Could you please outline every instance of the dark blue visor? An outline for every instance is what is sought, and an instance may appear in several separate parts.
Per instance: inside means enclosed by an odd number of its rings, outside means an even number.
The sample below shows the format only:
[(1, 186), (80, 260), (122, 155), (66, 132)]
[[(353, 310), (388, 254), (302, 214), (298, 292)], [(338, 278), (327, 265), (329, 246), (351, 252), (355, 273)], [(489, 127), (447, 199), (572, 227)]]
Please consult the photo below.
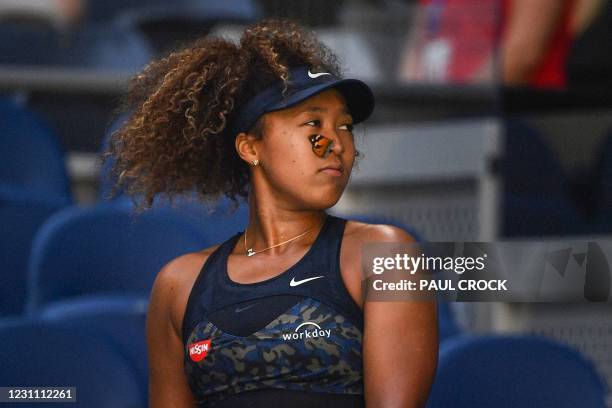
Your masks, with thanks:
[(374, 108), (374, 96), (368, 85), (358, 79), (339, 79), (329, 73), (311, 71), (307, 66), (300, 66), (289, 71), (288, 86), (284, 96), (282, 93), (283, 85), (282, 79), (268, 87), (248, 101), (230, 127), (233, 135), (248, 131), (256, 122), (261, 115), (270, 112), (291, 107), (314, 95), (331, 88), (337, 89), (344, 97), (354, 123), (362, 122), (370, 116)]

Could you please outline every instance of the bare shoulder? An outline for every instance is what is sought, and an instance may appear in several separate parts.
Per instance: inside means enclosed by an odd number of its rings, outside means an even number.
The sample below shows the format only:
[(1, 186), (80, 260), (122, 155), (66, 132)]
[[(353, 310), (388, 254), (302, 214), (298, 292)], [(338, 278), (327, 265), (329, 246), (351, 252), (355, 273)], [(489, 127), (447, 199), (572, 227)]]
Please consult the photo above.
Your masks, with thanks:
[(185, 375), (183, 361), (184, 353), (181, 329), (182, 323), (182, 318), (191, 289), (203, 265), (216, 247), (211, 247), (203, 250), (178, 256), (165, 264), (158, 273), (153, 284), (146, 320), (147, 353), (149, 365), (149, 395), (150, 407), (195, 407), (194, 399)]
[(189, 295), (198, 276), (204, 264), (209, 257), (219, 245), (215, 245), (204, 249), (200, 251), (192, 252), (181, 255), (167, 262), (160, 270), (155, 279), (151, 295), (151, 301), (163, 305), (165, 309), (170, 313), (170, 319), (174, 330), (179, 337), (181, 333), (182, 321)]
[(344, 239), (348, 239), (360, 245), (369, 242), (404, 242), (408, 243), (417, 242), (416, 238), (404, 229), (393, 225), (383, 224), (373, 224), (361, 222), (360, 221), (348, 220), (345, 229)]
[(379, 242), (400, 243), (412, 243), (417, 242), (416, 238), (404, 229), (396, 226), (385, 224), (372, 224), (351, 220), (347, 220), (343, 237), (343, 242), (341, 252), (341, 268), (353, 271), (347, 273), (347, 278), (350, 274), (354, 279), (358, 279), (354, 276), (360, 276), (361, 262), (361, 253), (363, 246), (369, 243)]
[(342, 241), (340, 257), (340, 270), (346, 289), (357, 305), (363, 309), (363, 295), (361, 292), (361, 281), (362, 277), (361, 264), (361, 252), (364, 244), (375, 242), (383, 242), (408, 243), (417, 242), (413, 236), (403, 229), (395, 226), (384, 224), (373, 224), (350, 220), (347, 220)]

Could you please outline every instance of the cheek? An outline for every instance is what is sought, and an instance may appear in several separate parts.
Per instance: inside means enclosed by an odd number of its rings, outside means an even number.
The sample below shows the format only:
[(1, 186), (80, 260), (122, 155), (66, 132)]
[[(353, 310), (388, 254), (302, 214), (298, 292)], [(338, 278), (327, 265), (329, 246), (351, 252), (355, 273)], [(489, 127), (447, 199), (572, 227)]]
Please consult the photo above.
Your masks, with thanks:
[(351, 170), (353, 165), (355, 161), (356, 148), (353, 142), (350, 142), (347, 146), (347, 147), (344, 152), (343, 159), (344, 163), (345, 163), (348, 170)]
[(280, 135), (274, 142), (269, 144), (267, 151), (267, 160), (270, 165), (270, 175), (277, 179), (291, 180), (292, 183), (297, 179), (303, 178), (312, 173), (315, 163), (313, 164), (314, 154), (308, 144), (304, 143), (308, 139), (302, 140), (296, 135), (292, 135), (287, 132)]
[(345, 148), (342, 159), (345, 169), (349, 172), (341, 179), (333, 179), (318, 171), (328, 160), (317, 156), (313, 151), (312, 146), (307, 135), (285, 134), (279, 132), (280, 138), (276, 139), (266, 147), (266, 156), (269, 166), (267, 173), (268, 182), (275, 188), (297, 198), (303, 202), (309, 202), (313, 205), (326, 205), (331, 206), (338, 199), (347, 183), (354, 159), (354, 145), (348, 144)]

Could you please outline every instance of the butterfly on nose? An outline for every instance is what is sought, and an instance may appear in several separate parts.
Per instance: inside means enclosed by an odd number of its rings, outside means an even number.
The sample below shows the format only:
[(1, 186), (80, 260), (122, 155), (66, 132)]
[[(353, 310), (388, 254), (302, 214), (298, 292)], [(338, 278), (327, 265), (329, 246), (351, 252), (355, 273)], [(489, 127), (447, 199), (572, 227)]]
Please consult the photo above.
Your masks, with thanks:
[(320, 134), (315, 134), (308, 137), (312, 147), (313, 152), (319, 157), (324, 158), (328, 157), (329, 154), (333, 148), (333, 140), (324, 136)]

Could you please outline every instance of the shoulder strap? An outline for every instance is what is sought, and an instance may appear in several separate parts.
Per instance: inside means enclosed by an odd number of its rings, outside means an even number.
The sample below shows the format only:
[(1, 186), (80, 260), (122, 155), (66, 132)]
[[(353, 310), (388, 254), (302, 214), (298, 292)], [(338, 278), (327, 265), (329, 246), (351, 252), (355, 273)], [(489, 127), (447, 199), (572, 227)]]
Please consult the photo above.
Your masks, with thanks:
[(201, 268), (190, 292), (183, 318), (182, 329), (182, 334), (184, 341), (196, 322), (197, 317), (202, 315), (205, 306), (201, 301), (212, 296), (212, 290), (213, 278), (219, 271), (219, 263), (227, 258), (228, 253), (233, 247), (237, 238), (243, 233), (240, 231), (219, 245), (209, 256)]
[(340, 217), (334, 217), (335, 219), (329, 235), (334, 237), (332, 248), (332, 252), (328, 255), (330, 276), (331, 276), (330, 297), (336, 301), (336, 305), (344, 311), (344, 312), (358, 327), (363, 328), (363, 313), (361, 309), (355, 302), (347, 290), (343, 280), (340, 268), (340, 263), (341, 247), (347, 220)]

